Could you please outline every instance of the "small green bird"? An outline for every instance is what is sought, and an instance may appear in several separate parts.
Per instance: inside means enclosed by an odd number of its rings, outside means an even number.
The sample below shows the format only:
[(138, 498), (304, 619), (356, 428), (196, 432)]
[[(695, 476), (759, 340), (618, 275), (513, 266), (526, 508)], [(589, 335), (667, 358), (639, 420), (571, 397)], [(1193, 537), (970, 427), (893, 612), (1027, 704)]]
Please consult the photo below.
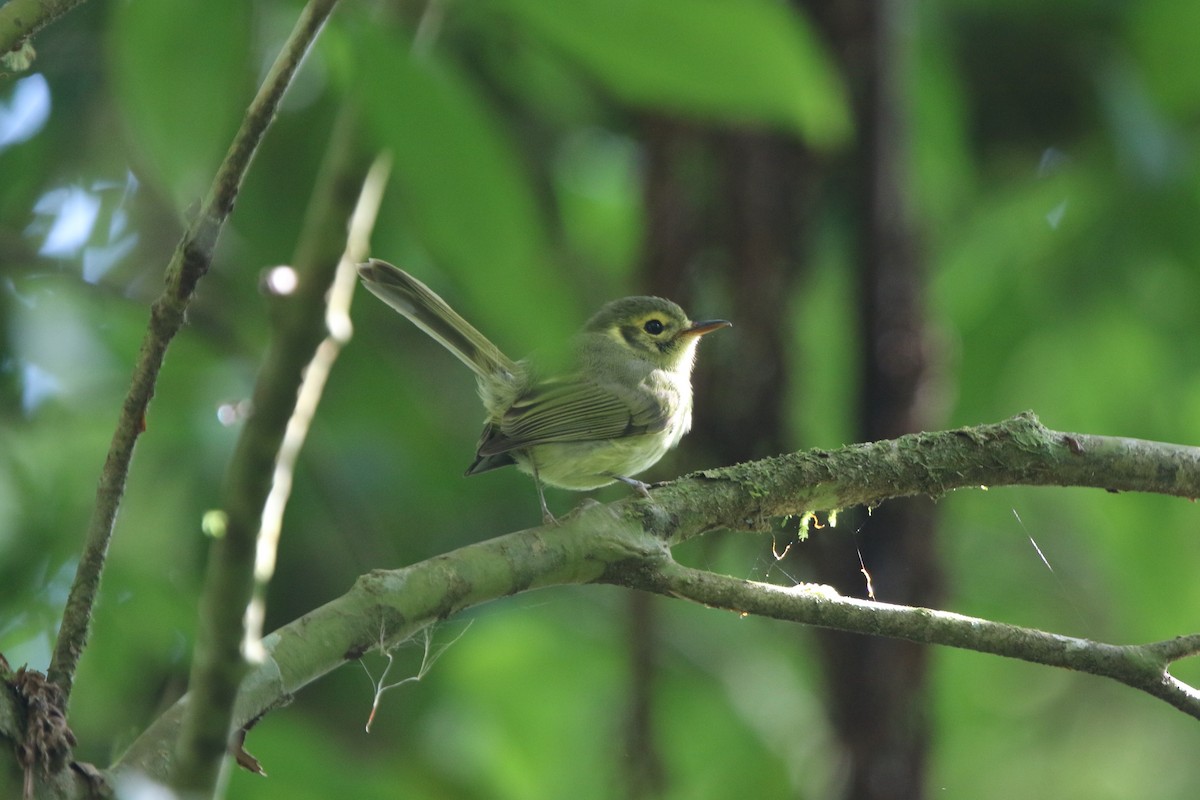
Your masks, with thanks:
[(467, 476), (512, 464), (534, 478), (545, 523), (555, 522), (546, 504), (542, 484), (583, 491), (621, 481), (648, 497), (647, 485), (633, 477), (652, 466), (687, 433), (693, 423), (691, 375), (699, 336), (732, 324), (724, 319), (692, 322), (677, 304), (661, 298), (644, 296), (623, 298), (608, 303), (588, 321), (573, 343), (574, 371), (562, 376), (539, 378), (526, 361), (514, 362), (421, 282), (391, 264), (374, 259), (357, 267), (366, 288), (443, 345), (476, 373), (479, 393), (488, 416)]

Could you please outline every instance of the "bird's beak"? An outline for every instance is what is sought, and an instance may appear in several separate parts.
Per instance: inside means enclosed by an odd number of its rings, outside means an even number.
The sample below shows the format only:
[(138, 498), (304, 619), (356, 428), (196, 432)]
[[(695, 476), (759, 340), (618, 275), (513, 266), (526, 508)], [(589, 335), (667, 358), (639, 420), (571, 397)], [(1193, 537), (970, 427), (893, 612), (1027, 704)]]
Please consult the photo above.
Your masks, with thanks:
[(700, 336), (718, 329), (732, 326), (732, 322), (725, 320), (708, 320), (704, 321), (693, 322), (690, 327), (682, 331), (679, 335), (683, 336), (687, 336), (691, 335)]

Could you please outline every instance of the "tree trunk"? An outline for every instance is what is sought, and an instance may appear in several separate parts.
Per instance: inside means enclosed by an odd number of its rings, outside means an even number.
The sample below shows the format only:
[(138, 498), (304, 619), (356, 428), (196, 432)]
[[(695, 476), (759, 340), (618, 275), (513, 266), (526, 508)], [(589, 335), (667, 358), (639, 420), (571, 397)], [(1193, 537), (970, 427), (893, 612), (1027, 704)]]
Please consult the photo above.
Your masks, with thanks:
[[(857, 144), (853, 155), (850, 185), (856, 207), (859, 340), (862, 348), (857, 430), (863, 441), (887, 438), (927, 428), (931, 422), (930, 382), (931, 362), (923, 301), (924, 277), (911, 210), (907, 164), (908, 110), (900, 84), (906, 72), (903, 15), (908, 12), (908, 0), (854, 0), (815, 11), (841, 56), (851, 87), (857, 125)], [(830, 715), (847, 760), (843, 796), (857, 800), (922, 798), (931, 732), (927, 646), (821, 630), (819, 636), (829, 688)], [(936, 518), (931, 500), (919, 498), (886, 503), (868, 515), (859, 513), (844, 526), (855, 536), (816, 537), (824, 579), (848, 593), (866, 594), (868, 574), (879, 600), (937, 608), (942, 596), (942, 578), (935, 545)]]

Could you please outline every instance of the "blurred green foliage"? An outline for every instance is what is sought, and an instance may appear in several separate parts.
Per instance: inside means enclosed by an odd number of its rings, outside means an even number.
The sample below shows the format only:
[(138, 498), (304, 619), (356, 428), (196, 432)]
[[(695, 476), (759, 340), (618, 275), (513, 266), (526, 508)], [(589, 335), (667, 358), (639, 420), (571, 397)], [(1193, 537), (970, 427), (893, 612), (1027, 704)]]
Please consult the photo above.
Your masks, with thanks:
[[(397, 166), (373, 241), (373, 254), (407, 265), (513, 354), (551, 347), (602, 299), (639, 290), (634, 277), (644, 230), (639, 114), (664, 113), (719, 127), (765, 127), (799, 137), (819, 152), (836, 152), (853, 136), (838, 69), (813, 25), (776, 2), (488, 2), (410, 6), (346, 3), (329, 26), (265, 141), (184, 331), (173, 346), (138, 449), (72, 711), (81, 759), (105, 763), (183, 689), (205, 549), (199, 519), (214, 502), (238, 427), (218, 422), (218, 411), (247, 397), (268, 330), (257, 272), (289, 258), (334, 115), (348, 101), (362, 108), (365, 147), (390, 149)], [(1200, 60), (1194, 55), (1199, 6), (1192, 0), (1094, 4), (938, 0), (912, 8), (909, 71), (900, 77), (913, 117), (911, 172), (930, 274), (929, 306), (942, 354), (946, 426), (986, 422), (1032, 407), (1053, 428), (1194, 443), (1200, 440)], [(0, 652), (44, 669), (117, 409), (163, 267), (299, 4), (291, 1), (159, 3), (87, 3), (40, 34), (32, 73), (0, 81)], [(527, 595), (485, 608), (424, 681), (389, 692), (369, 735), (370, 682), (356, 666), (335, 672), (260, 725), (247, 742), (272, 777), (234, 775), (230, 797), (596, 798), (622, 795), (629, 672), (622, 592), (587, 586)], [(278, 625), (339, 594), (366, 569), (396, 567), (539, 520), (532, 485), (510, 470), (463, 481), (481, 415), (467, 371), (381, 305), (365, 298), (355, 307), (356, 337), (337, 365), (298, 472), (268, 613)], [(941, 501), (952, 610), (1114, 642), (1140, 642), (1197, 629), (1198, 509), (1180, 500), (1049, 489), (960, 493)], [(938, 728), (930, 793), (979, 798), (1192, 798), (1200, 791), (1200, 728), (1162, 704), (1100, 681), (970, 653), (938, 650), (935, 673)], [(653, 710), (668, 797), (826, 797), (844, 769), (829, 746), (811, 657), (791, 626), (661, 602)], [(847, 210), (831, 205), (811, 222), (811, 274), (786, 320), (805, 387), (793, 419), (795, 447), (835, 446), (850, 439), (854, 352)], [(680, 558), (744, 577), (784, 581), (763, 538), (729, 533), (681, 548)], [(35, 106), (14, 107), (14, 98), (41, 91), (50, 111), (39, 125)], [(654, 470), (658, 479), (684, 469), (685, 452)], [(1200, 669), (1183, 663), (1177, 673), (1197, 682)], [(436, 635), (446, 641), (463, 628), (457, 620)], [(579, 498), (552, 493), (560, 510)]]

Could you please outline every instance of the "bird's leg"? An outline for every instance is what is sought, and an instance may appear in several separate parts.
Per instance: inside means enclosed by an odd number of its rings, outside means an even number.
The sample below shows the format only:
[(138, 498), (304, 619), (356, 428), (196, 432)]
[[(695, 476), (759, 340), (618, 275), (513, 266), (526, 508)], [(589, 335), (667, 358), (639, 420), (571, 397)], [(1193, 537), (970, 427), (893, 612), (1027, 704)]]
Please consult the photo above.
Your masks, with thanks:
[(532, 475), (538, 495), (542, 513), (543, 525), (557, 525), (558, 521), (548, 508), (544, 495), (544, 490), (538, 473), (536, 461), (530, 453), (529, 460), (532, 471)]
[(649, 485), (641, 481), (629, 477), (613, 474), (611, 477), (629, 486), (647, 499), (651, 499), (649, 492)]

